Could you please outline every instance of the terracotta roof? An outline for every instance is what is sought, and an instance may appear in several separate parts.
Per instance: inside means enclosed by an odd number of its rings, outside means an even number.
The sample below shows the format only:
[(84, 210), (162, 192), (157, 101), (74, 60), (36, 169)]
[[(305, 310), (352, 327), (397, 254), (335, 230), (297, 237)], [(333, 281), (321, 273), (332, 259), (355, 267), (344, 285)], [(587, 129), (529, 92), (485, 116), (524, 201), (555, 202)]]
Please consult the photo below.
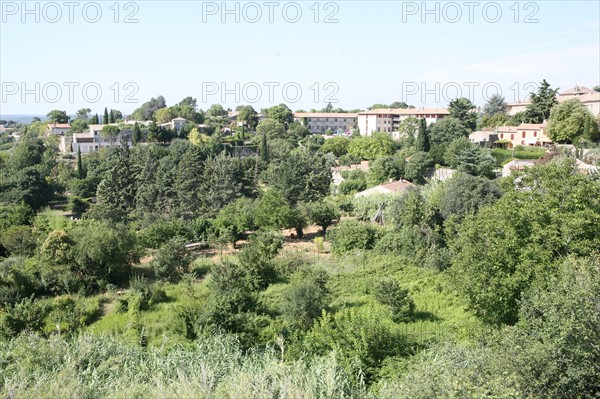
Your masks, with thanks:
[(541, 124), (530, 124), (524, 123), (520, 124), (517, 128), (520, 130), (537, 130), (543, 128), (544, 128), (547, 126), (547, 122), (545, 122)]
[(569, 100), (576, 99), (583, 103), (594, 102), (599, 102), (600, 100), (600, 92), (591, 92), (593, 93), (589, 93), (573, 96), (560, 96), (557, 98), (559, 102), (564, 102)]
[(499, 126), (496, 131), (499, 132), (505, 132), (512, 133), (516, 133), (516, 132), (518, 128), (513, 126)]
[(320, 113), (318, 112), (314, 113), (308, 112), (306, 113), (294, 113), (294, 118), (355, 118), (359, 115), (356, 113)]
[(71, 128), (70, 124), (58, 123), (52, 123), (47, 125), (50, 128), (56, 128), (69, 129)]
[[(557, 96), (557, 100), (560, 102), (564, 102), (569, 100), (576, 99), (584, 103), (589, 102), (595, 102), (600, 101), (600, 92), (591, 91), (590, 93), (583, 93), (579, 95), (566, 95), (562, 94)], [(532, 103), (530, 99), (527, 99), (521, 102), (508, 103), (507, 106), (515, 107), (518, 106), (526, 106)]]
[(593, 90), (583, 86), (576, 85), (576, 86), (559, 94), (561, 96), (570, 96), (588, 94), (593, 94), (594, 92)]

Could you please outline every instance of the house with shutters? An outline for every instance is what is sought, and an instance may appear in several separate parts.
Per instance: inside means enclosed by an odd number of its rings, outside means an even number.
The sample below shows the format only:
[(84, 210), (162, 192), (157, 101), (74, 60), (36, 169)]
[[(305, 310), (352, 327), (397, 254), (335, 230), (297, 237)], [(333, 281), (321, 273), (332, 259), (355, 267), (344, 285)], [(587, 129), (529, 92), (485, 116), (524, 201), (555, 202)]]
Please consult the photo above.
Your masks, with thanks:
[(528, 124), (524, 123), (518, 126), (503, 126), (496, 128), (495, 133), (498, 141), (507, 142), (509, 148), (513, 148), (517, 146), (548, 146), (552, 144), (552, 142), (548, 137), (545, 132), (547, 126), (547, 122), (540, 124)]

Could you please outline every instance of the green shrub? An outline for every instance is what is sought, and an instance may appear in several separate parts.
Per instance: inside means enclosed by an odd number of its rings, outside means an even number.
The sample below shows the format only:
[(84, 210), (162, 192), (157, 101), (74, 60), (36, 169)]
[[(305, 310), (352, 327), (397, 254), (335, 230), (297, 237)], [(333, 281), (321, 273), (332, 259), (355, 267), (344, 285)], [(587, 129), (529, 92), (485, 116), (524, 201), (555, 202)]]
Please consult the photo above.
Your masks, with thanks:
[(281, 305), (281, 311), (285, 320), (292, 325), (304, 330), (309, 329), (312, 325), (314, 320), (319, 317), (326, 304), (326, 299), (328, 292), (326, 286), (328, 278), (327, 273), (323, 270), (308, 268), (303, 268), (296, 272), (292, 277), (290, 285), (285, 289)]
[(5, 248), (10, 254), (27, 256), (32, 255), (36, 245), (36, 238), (30, 226), (12, 226), (0, 233), (0, 246)]
[(389, 314), (379, 306), (368, 306), (370, 307), (350, 308), (343, 309), (333, 315), (324, 312), (316, 325), (308, 332), (303, 344), (308, 353), (323, 354), (333, 350), (347, 370), (352, 374), (361, 369), (368, 383), (375, 378), (382, 363), (387, 357), (402, 355), (407, 349), (407, 345), (398, 328), (391, 320)]
[(12, 338), (24, 331), (36, 332), (41, 331), (45, 323), (45, 319), (50, 309), (47, 303), (36, 300), (32, 297), (24, 299), (15, 305), (4, 307), (0, 313), (0, 337), (7, 339)]
[(368, 250), (373, 248), (381, 235), (380, 229), (373, 225), (352, 220), (348, 220), (340, 223), (332, 230), (328, 234), (328, 238), (332, 243), (333, 253), (340, 254), (356, 250)]
[(340, 183), (338, 188), (340, 193), (346, 195), (362, 191), (367, 188), (367, 184), (365, 180), (345, 180)]
[(152, 267), (157, 277), (164, 280), (174, 282), (178, 281), (181, 275), (187, 272), (188, 270), (191, 259), (185, 247), (186, 242), (184, 238), (180, 237), (174, 237), (169, 240), (159, 248), (151, 264)]
[(415, 305), (408, 289), (402, 288), (399, 282), (391, 278), (387, 278), (378, 281), (374, 287), (374, 294), (376, 298), (381, 304), (389, 306), (393, 315), (392, 317), (395, 322), (402, 322), (410, 320), (413, 316), (415, 308)]

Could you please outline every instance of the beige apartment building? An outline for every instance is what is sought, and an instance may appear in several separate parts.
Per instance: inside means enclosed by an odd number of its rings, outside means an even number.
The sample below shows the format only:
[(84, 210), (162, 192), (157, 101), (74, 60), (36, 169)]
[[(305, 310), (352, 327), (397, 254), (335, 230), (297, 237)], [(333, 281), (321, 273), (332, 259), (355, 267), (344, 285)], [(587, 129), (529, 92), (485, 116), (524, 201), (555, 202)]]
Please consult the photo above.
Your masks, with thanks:
[(302, 113), (296, 112), (294, 115), (294, 120), (304, 125), (311, 133), (318, 134), (323, 134), (329, 129), (336, 133), (351, 134), (353, 129), (357, 129), (357, 118), (358, 114), (354, 113), (322, 113), (318, 112), (312, 113)]
[[(576, 86), (557, 95), (557, 101), (561, 103), (572, 99), (576, 99), (580, 101), (589, 109), (592, 114), (596, 116), (600, 115), (600, 92), (597, 92), (584, 86), (580, 86), (576, 85)], [(526, 111), (527, 106), (531, 103), (530, 99), (525, 99), (527, 100), (507, 104), (507, 111), (508, 115), (512, 116), (520, 112)]]
[(411, 109), (375, 109), (358, 113), (358, 127), (362, 136), (370, 136), (374, 133), (379, 132), (385, 132), (390, 133), (398, 131), (401, 123), (406, 119), (411, 117), (419, 119), (425, 119), (428, 125), (436, 122), (450, 114), (447, 108), (415, 108)]

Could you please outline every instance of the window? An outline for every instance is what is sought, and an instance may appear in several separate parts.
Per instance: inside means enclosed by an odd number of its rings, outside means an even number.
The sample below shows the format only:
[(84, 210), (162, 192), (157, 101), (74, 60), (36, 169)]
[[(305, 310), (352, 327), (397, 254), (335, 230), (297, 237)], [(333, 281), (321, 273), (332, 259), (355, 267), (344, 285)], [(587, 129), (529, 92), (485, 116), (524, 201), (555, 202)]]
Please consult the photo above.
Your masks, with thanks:
[(524, 130), (522, 133), (522, 138), (526, 138), (526, 133)]
[(501, 140), (503, 138), (503, 134), (501, 132), (500, 137)]
[(514, 134), (511, 134), (511, 140), (514, 140)]
[(533, 133), (533, 137), (537, 137), (537, 131), (534, 131)]

